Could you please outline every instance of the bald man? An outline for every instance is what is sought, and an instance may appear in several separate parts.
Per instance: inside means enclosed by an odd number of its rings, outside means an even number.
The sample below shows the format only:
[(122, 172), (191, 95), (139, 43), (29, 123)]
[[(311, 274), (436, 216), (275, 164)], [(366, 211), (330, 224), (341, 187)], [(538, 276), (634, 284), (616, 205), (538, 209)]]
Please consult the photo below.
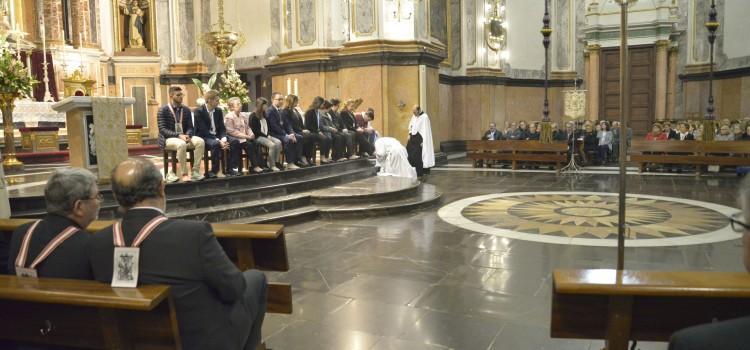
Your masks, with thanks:
[[(96, 280), (109, 283), (115, 277), (118, 282), (122, 273), (119, 262), (117, 275), (113, 273), (113, 257), (119, 257), (115, 251), (114, 236), (122, 247), (138, 246), (139, 256), (137, 282), (141, 284), (161, 284), (171, 286), (171, 293), (175, 303), (178, 323), (183, 349), (255, 349), (261, 341), (261, 329), (266, 309), (266, 280), (264, 274), (255, 270), (240, 272), (226, 255), (213, 233), (210, 225), (205, 222), (166, 219), (164, 211), (166, 206), (164, 179), (152, 162), (140, 159), (129, 159), (119, 164), (112, 172), (112, 191), (119, 204), (125, 211), (123, 219), (114, 225), (96, 233), (90, 240), (87, 252)], [(140, 236), (140, 245), (134, 243), (136, 236)]]
[[(747, 349), (750, 345), (750, 314), (746, 317), (686, 328), (673, 334), (669, 344), (669, 350), (736, 350)], [(739, 191), (739, 200), (742, 212), (736, 214), (730, 218), (731, 226), (735, 232), (742, 233), (743, 251), (743, 258), (745, 269), (750, 272), (750, 224), (748, 220), (750, 216), (750, 175), (743, 182)]]

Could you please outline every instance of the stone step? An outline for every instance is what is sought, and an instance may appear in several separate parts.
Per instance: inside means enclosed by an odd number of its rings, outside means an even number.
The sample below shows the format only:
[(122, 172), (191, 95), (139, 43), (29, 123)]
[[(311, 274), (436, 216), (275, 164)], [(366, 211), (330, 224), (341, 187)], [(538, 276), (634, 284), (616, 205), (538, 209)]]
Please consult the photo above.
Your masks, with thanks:
[(312, 205), (260, 215), (250, 218), (233, 220), (232, 223), (271, 223), (287, 225), (322, 218), (334, 219), (339, 218), (372, 217), (377, 216), (400, 214), (410, 211), (429, 207), (439, 203), (442, 195), (433, 184), (421, 184), (416, 194), (411, 197), (382, 202), (365, 200), (356, 204), (322, 205)]
[(366, 201), (356, 204), (346, 204), (323, 206), (319, 206), (320, 210), (321, 216), (327, 218), (340, 218), (367, 217), (402, 214), (409, 211), (429, 207), (436, 204), (441, 200), (442, 194), (434, 185), (422, 183), (414, 195), (406, 198), (401, 198), (384, 202), (378, 201)]
[(375, 202), (390, 201), (414, 196), (419, 189), (420, 183), (417, 179), (413, 179), (387, 176), (376, 176), (370, 178), (331, 187), (315, 191), (311, 193), (312, 203), (319, 205), (328, 205), (332, 206), (344, 204), (355, 204), (365, 202)]
[(173, 218), (196, 220), (200, 220), (210, 222), (229, 222), (256, 217), (260, 215), (303, 207), (310, 205), (310, 195), (304, 194), (294, 194), (241, 202), (237, 203), (230, 203), (209, 207), (201, 207), (193, 209), (181, 210), (168, 210), (168, 217)]

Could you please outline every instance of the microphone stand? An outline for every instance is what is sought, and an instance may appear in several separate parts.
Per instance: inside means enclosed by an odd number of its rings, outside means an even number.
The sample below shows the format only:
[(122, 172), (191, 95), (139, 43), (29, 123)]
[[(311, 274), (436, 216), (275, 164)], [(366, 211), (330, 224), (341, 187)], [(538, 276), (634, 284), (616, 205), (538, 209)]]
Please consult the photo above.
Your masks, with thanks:
[(575, 158), (576, 152), (575, 148), (576, 132), (578, 130), (577, 121), (573, 130), (572, 135), (569, 135), (570, 143), (570, 160), (568, 164), (559, 171), (562, 173), (575, 174), (580, 173), (582, 169), (577, 164)]

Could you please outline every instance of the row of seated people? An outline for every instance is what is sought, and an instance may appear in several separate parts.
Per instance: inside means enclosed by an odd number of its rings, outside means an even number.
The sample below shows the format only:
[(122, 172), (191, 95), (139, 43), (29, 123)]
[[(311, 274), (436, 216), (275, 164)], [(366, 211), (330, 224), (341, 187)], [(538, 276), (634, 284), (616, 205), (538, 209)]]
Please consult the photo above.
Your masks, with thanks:
[[(343, 104), (337, 99), (326, 100), (317, 96), (304, 114), (299, 109), (299, 97), (291, 94), (285, 97), (279, 93), (273, 93), (270, 103), (266, 98), (257, 98), (253, 113), (241, 112), (242, 104), (239, 98), (232, 98), (228, 101), (228, 112), (225, 116), (219, 106), (219, 93), (212, 89), (204, 94), (205, 104), (192, 111), (182, 103), (184, 96), (181, 87), (169, 87), (170, 103), (160, 109), (157, 117), (159, 128), (159, 144), (162, 149), (176, 152), (180, 166), (175, 174), (170, 171), (166, 176), (167, 182), (186, 181), (201, 181), (205, 176), (200, 171), (200, 164), (205, 150), (210, 151), (211, 168), (206, 170), (205, 177), (213, 178), (217, 176), (224, 151), (228, 151), (226, 176), (237, 176), (242, 174), (242, 153), (246, 153), (249, 163), (248, 172), (257, 173), (280, 170), (284, 168), (291, 170), (315, 164), (316, 147), (320, 149), (322, 164), (373, 155), (374, 141), (377, 134), (370, 124), (375, 115), (372, 107), (362, 113), (354, 113), (356, 100), (348, 100)], [(192, 176), (188, 175), (186, 150), (194, 150)], [(267, 150), (267, 158), (263, 160), (261, 146)], [(286, 168), (280, 159), (283, 150)]]
[[(120, 267), (127, 265), (127, 258), (120, 260), (118, 247), (137, 247), (136, 261), (130, 261), (137, 269), (137, 275), (131, 278), (138, 284), (170, 285), (183, 349), (257, 349), (261, 341), (261, 330), (266, 310), (267, 281), (264, 274), (256, 270), (241, 271), (231, 262), (213, 233), (211, 225), (205, 222), (169, 219), (165, 215), (166, 202), (164, 177), (151, 161), (140, 159), (129, 159), (114, 167), (111, 178), (113, 195), (125, 212), (121, 221), (92, 235), (85, 228), (97, 218), (101, 203), (96, 177), (88, 170), (77, 168), (62, 169), (54, 173), (45, 185), (46, 216), (41, 220), (22, 225), (14, 232), (8, 243), (6, 235), (0, 236), (0, 255), (2, 272), (25, 278), (57, 278), (95, 280), (106, 283), (129, 281), (120, 277), (129, 273)], [(15, 345), (0, 342), (0, 349), (13, 349)]]

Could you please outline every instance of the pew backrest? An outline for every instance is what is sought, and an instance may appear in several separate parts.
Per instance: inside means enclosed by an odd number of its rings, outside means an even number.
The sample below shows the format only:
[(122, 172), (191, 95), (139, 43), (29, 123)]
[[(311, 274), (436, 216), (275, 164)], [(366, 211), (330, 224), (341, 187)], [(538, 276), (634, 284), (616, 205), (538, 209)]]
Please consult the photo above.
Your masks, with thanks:
[(180, 349), (181, 345), (176, 315), (168, 286), (156, 285), (141, 286), (137, 288), (113, 288), (108, 285), (94, 281), (43, 278), (39, 279), (0, 275), (0, 338), (15, 341), (79, 348), (106, 349)]
[[(289, 265), (283, 225), (269, 224), (219, 224), (213, 223), (211, 225), (218, 240), (227, 255), (240, 270), (255, 269), (267, 271), (289, 271)], [(291, 285), (287, 283), (270, 282), (268, 288), (268, 312), (292, 314), (292, 306)], [(16, 219), (0, 219), (0, 233), (10, 236), (17, 227), (36, 219)], [(112, 225), (115, 221), (107, 220), (98, 220), (91, 223), (87, 228), (87, 232), (94, 233)]]
[(725, 272), (694, 272), (611, 270), (554, 270), (553, 275), (553, 286), (551, 318), (551, 337), (567, 338), (606, 339), (620, 345), (628, 340), (667, 341), (673, 332), (691, 326), (750, 315), (750, 274)]

